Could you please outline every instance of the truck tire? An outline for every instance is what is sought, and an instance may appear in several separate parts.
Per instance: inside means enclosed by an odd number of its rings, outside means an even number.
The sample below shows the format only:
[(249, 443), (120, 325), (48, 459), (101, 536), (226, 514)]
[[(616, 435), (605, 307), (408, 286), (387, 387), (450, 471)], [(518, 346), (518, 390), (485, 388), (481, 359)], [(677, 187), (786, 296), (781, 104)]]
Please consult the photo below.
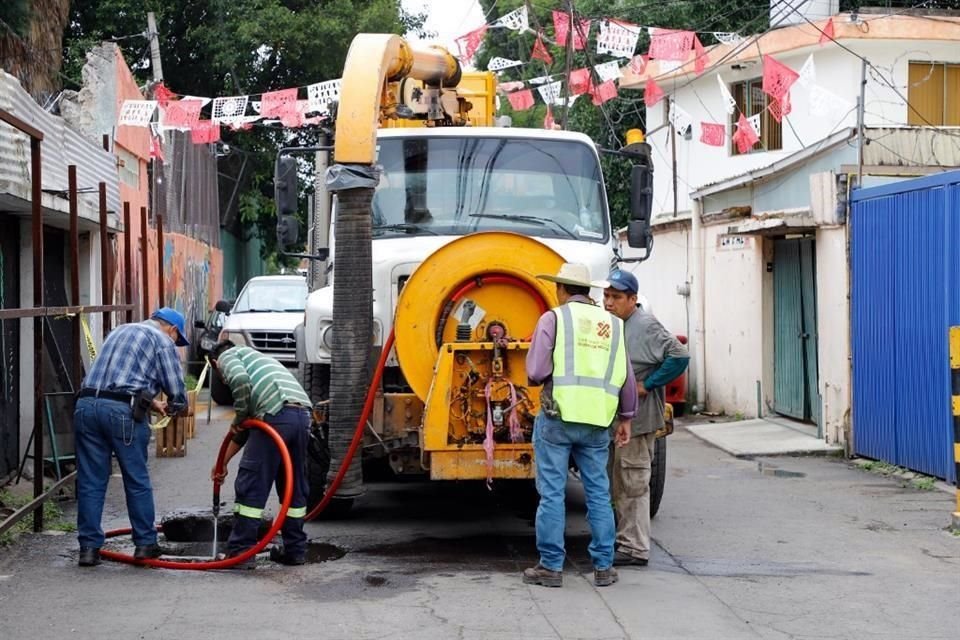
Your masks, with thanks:
[(218, 372), (210, 371), (210, 393), (213, 400), (220, 406), (232, 406), (234, 402), (231, 390), (223, 381)]
[[(324, 498), (331, 462), (331, 454), (328, 424), (313, 424), (307, 449), (306, 470), (309, 487), (307, 502), (308, 513)], [(300, 377), (305, 390), (314, 404), (327, 400), (329, 396), (330, 365), (304, 363), (299, 366)], [(318, 516), (317, 520), (333, 519), (345, 516), (352, 509), (353, 499), (333, 499)]]
[(665, 482), (666, 470), (666, 464), (667, 442), (665, 437), (660, 437), (655, 440), (654, 458), (652, 462), (650, 486), (650, 517), (653, 518), (657, 513), (662, 500)]

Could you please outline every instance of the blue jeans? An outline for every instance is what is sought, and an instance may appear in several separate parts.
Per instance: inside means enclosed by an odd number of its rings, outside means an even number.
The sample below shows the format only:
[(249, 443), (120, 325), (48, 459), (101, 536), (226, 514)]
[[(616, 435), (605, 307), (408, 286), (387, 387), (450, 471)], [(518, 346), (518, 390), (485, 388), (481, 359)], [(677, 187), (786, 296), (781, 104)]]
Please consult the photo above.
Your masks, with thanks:
[(564, 565), (565, 493), (571, 453), (579, 469), (586, 496), (587, 518), (590, 527), (592, 540), (588, 548), (595, 569), (606, 569), (612, 566), (616, 531), (610, 495), (607, 469), (610, 441), (610, 430), (578, 423), (568, 423), (540, 412), (535, 418), (533, 437), (536, 467), (536, 483), (540, 498), (536, 516), (536, 535), (541, 567), (560, 572)]
[(130, 522), (133, 530), (133, 543), (138, 546), (155, 544), (157, 540), (153, 494), (147, 467), (148, 445), (151, 431), (145, 422), (133, 422), (131, 407), (127, 404), (109, 399), (86, 397), (77, 400), (74, 416), (75, 442), (77, 463), (78, 537), (80, 547), (98, 549), (104, 544), (104, 534), (101, 524), (105, 495), (112, 469), (111, 454), (115, 454), (121, 470)]

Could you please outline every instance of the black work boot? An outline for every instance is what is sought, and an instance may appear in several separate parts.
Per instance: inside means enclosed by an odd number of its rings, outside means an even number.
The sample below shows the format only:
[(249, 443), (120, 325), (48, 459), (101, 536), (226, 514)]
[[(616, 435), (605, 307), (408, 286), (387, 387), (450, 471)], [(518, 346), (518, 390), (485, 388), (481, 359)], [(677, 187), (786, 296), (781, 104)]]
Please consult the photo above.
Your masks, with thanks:
[(274, 562), (288, 566), (297, 566), (305, 564), (306, 561), (305, 554), (288, 554), (283, 548), (273, 547), (270, 551), (270, 560)]
[(135, 547), (134, 556), (135, 560), (141, 560), (152, 559), (160, 557), (162, 554), (161, 547), (155, 543), (148, 545), (139, 545)]
[(539, 585), (549, 587), (562, 587), (562, 571), (555, 571), (547, 569), (538, 563), (536, 566), (524, 570), (522, 576), (523, 583)]
[(81, 548), (80, 551), (78, 561), (78, 565), (82, 567), (89, 567), (101, 565), (100, 550), (96, 548)]

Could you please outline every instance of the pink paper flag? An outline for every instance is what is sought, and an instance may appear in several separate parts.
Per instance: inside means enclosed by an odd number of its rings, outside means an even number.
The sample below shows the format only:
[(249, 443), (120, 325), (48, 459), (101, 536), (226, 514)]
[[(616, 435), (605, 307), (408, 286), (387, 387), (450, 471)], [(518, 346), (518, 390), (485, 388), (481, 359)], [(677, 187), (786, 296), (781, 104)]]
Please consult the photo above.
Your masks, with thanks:
[(772, 57), (768, 55), (763, 55), (763, 64), (762, 90), (775, 99), (779, 100), (788, 93), (792, 85), (796, 82), (799, 77), (798, 73)]
[(487, 25), (484, 25), (456, 39), (456, 41), (461, 53), (460, 59), (468, 61), (472, 58), (481, 45), (488, 27)]
[(218, 122), (206, 120), (195, 123), (191, 130), (191, 139), (194, 144), (214, 143), (220, 140), (220, 127)]
[[(565, 47), (570, 29), (570, 13), (559, 11), (553, 11), (554, 32), (557, 45)], [(576, 19), (572, 37), (572, 45), (575, 50), (585, 49), (592, 22), (588, 19)]]
[(599, 106), (612, 99), (616, 98), (618, 94), (617, 86), (614, 80), (609, 80), (599, 85), (595, 86), (591, 93), (594, 105)]
[(200, 111), (203, 106), (203, 101), (194, 99), (184, 99), (182, 100), (168, 100), (164, 106), (162, 106), (161, 125), (165, 127), (174, 128), (191, 129), (199, 119)]
[(741, 113), (738, 121), (736, 124), (736, 130), (732, 137), (732, 139), (737, 146), (739, 153), (746, 153), (759, 141), (759, 137), (744, 114)]
[(589, 68), (582, 68), (571, 71), (569, 85), (570, 95), (579, 95), (590, 92), (592, 86), (592, 82)]
[(549, 65), (552, 64), (553, 60), (549, 52), (545, 46), (539, 34), (538, 35), (531, 54), (531, 59), (537, 59), (542, 61)]
[(707, 65), (707, 55), (699, 39), (695, 34), (694, 39), (694, 56), (695, 72), (698, 76), (704, 71)]
[(261, 98), (260, 114), (262, 118), (277, 117), (282, 117), (289, 109), (290, 104), (296, 104), (297, 98), (297, 88), (291, 88), (282, 90), (264, 93)]
[(726, 125), (717, 123), (701, 122), (701, 134), (700, 141), (706, 145), (715, 146), (722, 146), (725, 144), (726, 130)]
[(651, 37), (651, 42), (648, 54), (651, 59), (670, 60), (681, 62), (685, 60), (694, 43), (695, 33), (691, 31), (683, 31), (664, 29), (657, 29)]
[(663, 99), (664, 93), (655, 80), (651, 76), (646, 83), (644, 93), (644, 102), (647, 107), (651, 107), (655, 105)]
[(516, 111), (523, 111), (531, 108), (534, 104), (533, 92), (529, 89), (528, 89), (507, 94), (508, 99), (512, 107)]
[(831, 17), (825, 26), (822, 31), (819, 39), (819, 43), (821, 46), (835, 39), (835, 26), (832, 17)]

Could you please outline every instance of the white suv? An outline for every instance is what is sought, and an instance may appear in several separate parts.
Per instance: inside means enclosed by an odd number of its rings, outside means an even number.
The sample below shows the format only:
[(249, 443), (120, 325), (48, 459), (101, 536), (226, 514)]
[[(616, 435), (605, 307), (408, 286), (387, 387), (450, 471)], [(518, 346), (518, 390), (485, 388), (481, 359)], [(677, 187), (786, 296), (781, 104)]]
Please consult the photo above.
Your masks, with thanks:
[[(297, 363), (294, 329), (303, 322), (305, 305), (308, 291), (305, 278), (300, 275), (282, 275), (278, 276), (262, 276), (251, 278), (243, 288), (225, 319), (219, 336), (220, 340), (228, 339), (237, 345), (249, 346), (275, 358), (286, 366), (296, 369)], [(232, 404), (229, 389), (214, 375), (211, 394), (218, 404)], [(222, 301), (218, 305), (219, 310), (229, 304)]]

